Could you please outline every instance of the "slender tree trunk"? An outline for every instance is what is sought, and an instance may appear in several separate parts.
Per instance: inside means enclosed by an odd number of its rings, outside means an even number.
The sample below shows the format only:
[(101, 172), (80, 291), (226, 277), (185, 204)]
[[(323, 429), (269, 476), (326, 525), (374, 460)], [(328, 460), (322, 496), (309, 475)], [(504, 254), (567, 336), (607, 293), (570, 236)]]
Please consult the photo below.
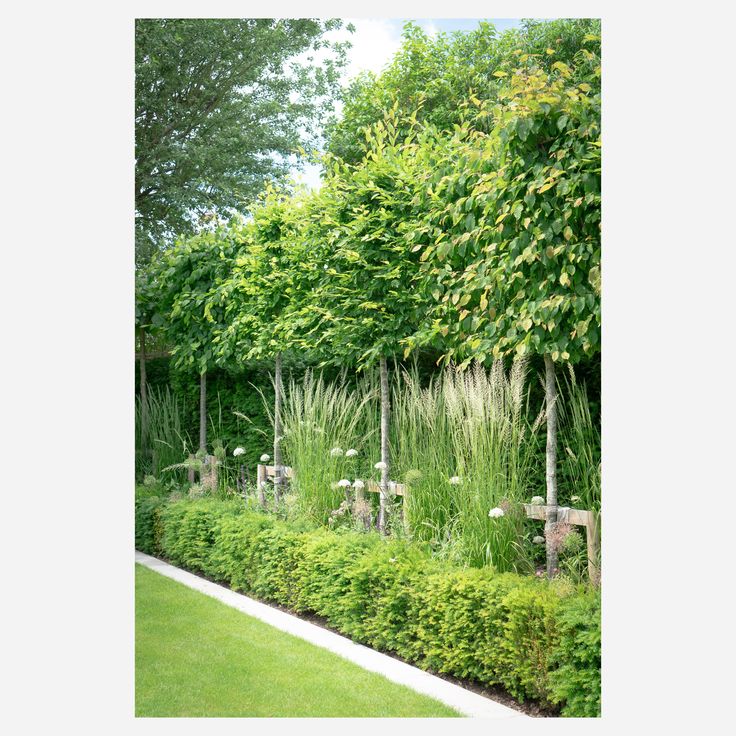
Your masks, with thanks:
[(148, 415), (147, 392), (146, 358), (145, 347), (145, 330), (141, 327), (139, 330), (139, 341), (140, 345), (139, 354), (140, 389), (141, 411), (141, 449), (148, 450)]
[(281, 405), (282, 383), (282, 360), (281, 353), (277, 353), (275, 359), (275, 378), (274, 382), (275, 388), (274, 411), (274, 446), (273, 451), (275, 476), (274, 481), (275, 502), (278, 504), (281, 496), (281, 488), (283, 481), (283, 471), (281, 451)]
[(383, 465), (381, 471), (380, 494), (380, 504), (378, 522), (379, 531), (386, 535), (389, 510), (389, 482), (390, 472), (389, 439), (390, 404), (387, 362), (383, 356), (380, 360), (380, 385), (381, 407), (381, 461)]
[(206, 393), (206, 370), (200, 373), (200, 428), (199, 449), (205, 453), (206, 453), (207, 425), (206, 426), (207, 416), (206, 408), (207, 404)]
[(557, 521), (557, 475), (556, 471), (557, 459), (557, 395), (555, 369), (554, 362), (549, 354), (545, 354), (545, 394), (547, 427), (546, 450), (546, 512), (545, 535), (547, 539), (546, 552), (547, 575), (550, 579), (554, 576), (558, 563), (558, 552), (556, 544), (551, 544), (550, 541), (554, 536), (552, 532)]

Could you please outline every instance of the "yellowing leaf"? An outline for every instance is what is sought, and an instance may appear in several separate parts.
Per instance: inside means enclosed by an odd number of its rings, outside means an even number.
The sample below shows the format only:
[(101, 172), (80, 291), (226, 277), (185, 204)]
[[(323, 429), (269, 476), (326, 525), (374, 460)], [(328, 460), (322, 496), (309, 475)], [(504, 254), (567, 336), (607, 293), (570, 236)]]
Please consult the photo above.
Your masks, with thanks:
[(546, 52), (548, 55), (552, 55), (556, 52), (552, 49), (547, 47)]
[(570, 280), (569, 276), (567, 272), (563, 272), (560, 277), (559, 281), (562, 286), (567, 286), (570, 284)]
[(553, 180), (546, 183), (539, 188), (538, 193), (542, 193), (548, 190), (555, 185), (556, 182)]
[(507, 73), (499, 70), (500, 71), (497, 71), (493, 72), (493, 76), (501, 78), (507, 76)]

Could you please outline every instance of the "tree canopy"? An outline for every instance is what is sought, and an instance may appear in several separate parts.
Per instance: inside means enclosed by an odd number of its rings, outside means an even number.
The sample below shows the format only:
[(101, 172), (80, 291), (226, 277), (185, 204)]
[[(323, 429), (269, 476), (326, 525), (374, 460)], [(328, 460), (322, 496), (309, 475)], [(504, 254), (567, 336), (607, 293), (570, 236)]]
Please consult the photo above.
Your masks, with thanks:
[[(525, 20), (521, 28), (508, 30), (499, 36), (493, 24), (480, 22), (477, 29), (469, 32), (439, 33), (432, 37), (416, 24), (406, 23), (402, 46), (386, 69), (381, 74), (363, 73), (343, 93), (344, 110), (341, 118), (328, 126), (328, 151), (354, 164), (365, 154), (362, 145), (364, 128), (382, 120), (385, 112), (398, 102), (399, 115), (406, 117), (418, 110), (419, 119), (445, 131), (450, 131), (461, 121), (463, 104), (471, 91), (480, 99), (496, 101), (503, 81), (494, 73), (510, 62), (534, 58), (542, 69), (550, 72), (552, 64), (559, 61), (570, 64), (579, 53), (586, 35), (598, 39), (586, 45), (594, 55), (600, 53), (600, 21), (595, 19), (562, 19), (551, 21)], [(579, 63), (576, 67), (583, 76), (587, 72)]]
[[(227, 217), (232, 209), (247, 210), (250, 202), (266, 183), (285, 174), (289, 166), (288, 158), (300, 148), (311, 149), (317, 140), (318, 122), (330, 111), (345, 54), (345, 43), (328, 43), (324, 33), (340, 26), (339, 20), (257, 19), (140, 19), (135, 22), (136, 87), (135, 114), (136, 136), (136, 260), (140, 265), (163, 243), (170, 245), (176, 237), (192, 233), (201, 223)], [(309, 63), (315, 51), (323, 56), (319, 64)]]

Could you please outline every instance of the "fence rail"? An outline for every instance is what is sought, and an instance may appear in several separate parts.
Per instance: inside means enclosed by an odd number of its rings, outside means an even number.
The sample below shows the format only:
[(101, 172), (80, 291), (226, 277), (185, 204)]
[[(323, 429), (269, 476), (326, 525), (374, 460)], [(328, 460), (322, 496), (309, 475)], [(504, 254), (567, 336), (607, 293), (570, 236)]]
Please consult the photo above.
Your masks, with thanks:
[[(600, 545), (600, 537), (599, 514), (590, 510), (584, 510), (567, 507), (557, 507), (557, 518), (558, 522), (584, 527), (586, 531), (587, 555), (588, 559), (588, 571), (591, 582), (598, 585), (600, 577), (599, 563)], [(266, 483), (268, 479), (276, 477), (276, 467), (272, 465), (259, 465), (257, 467), (257, 479), (259, 494), (263, 494), (262, 483)], [(535, 520), (546, 521), (547, 505), (523, 504), (527, 517)], [(389, 481), (389, 495), (408, 497), (407, 485)], [(367, 480), (363, 490), (372, 493), (380, 493), (381, 489), (379, 484), (372, 480)], [(282, 466), (282, 475), (288, 479), (293, 478), (293, 469), (287, 466)], [(265, 503), (265, 495), (260, 497)]]

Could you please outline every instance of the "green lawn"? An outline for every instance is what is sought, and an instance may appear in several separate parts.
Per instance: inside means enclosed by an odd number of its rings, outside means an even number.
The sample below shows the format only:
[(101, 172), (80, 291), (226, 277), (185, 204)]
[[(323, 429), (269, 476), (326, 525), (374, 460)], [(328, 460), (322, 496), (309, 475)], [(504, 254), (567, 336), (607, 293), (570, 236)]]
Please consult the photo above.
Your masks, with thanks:
[(136, 716), (337, 717), (442, 717), (460, 715), (447, 706), (367, 671), (329, 652), (276, 629), (142, 566), (136, 564)]

